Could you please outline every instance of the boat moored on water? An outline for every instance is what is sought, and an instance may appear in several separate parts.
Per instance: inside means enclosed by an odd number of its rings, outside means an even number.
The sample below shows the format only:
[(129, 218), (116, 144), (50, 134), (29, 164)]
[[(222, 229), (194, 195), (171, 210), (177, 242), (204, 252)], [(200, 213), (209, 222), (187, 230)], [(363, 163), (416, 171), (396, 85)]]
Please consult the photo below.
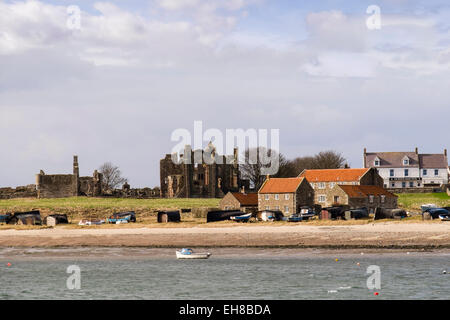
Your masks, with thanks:
[(186, 248), (184, 248), (180, 251), (176, 250), (176, 255), (177, 259), (208, 259), (211, 255), (212, 254), (208, 252), (206, 253), (195, 253), (192, 249)]

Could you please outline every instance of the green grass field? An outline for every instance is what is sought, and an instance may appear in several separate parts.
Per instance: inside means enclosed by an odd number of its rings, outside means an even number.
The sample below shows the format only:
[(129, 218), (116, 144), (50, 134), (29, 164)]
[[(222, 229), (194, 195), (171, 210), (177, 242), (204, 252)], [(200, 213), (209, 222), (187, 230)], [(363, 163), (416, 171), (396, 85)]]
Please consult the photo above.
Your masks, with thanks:
[(445, 193), (423, 193), (425, 194), (418, 193), (416, 194), (411, 193), (407, 194), (396, 194), (399, 196), (398, 203), (399, 207), (412, 211), (419, 211), (421, 210), (420, 206), (423, 204), (427, 204), (432, 203), (436, 204), (437, 206), (444, 207), (450, 206), (450, 197)]
[[(100, 214), (128, 210), (133, 210), (137, 212), (153, 211), (169, 209), (195, 208), (202, 207), (218, 207), (220, 199), (133, 199), (111, 198), (101, 198), (71, 197), (73, 198), (51, 199), (20, 199), (0, 200), (0, 212), (2, 213), (37, 209), (46, 212), (60, 212), (69, 211), (69, 213), (96, 213)], [(420, 205), (430, 203), (434, 203), (439, 206), (450, 206), (450, 197), (445, 193), (429, 193), (427, 194), (399, 194), (398, 203), (400, 207), (410, 211), (420, 211)]]
[(221, 199), (134, 199), (112, 198), (97, 198), (75, 197), (70, 198), (52, 199), (18, 199), (0, 200), (0, 209), (2, 212), (18, 210), (41, 209), (55, 210), (62, 209), (111, 209), (131, 209), (148, 210), (192, 208), (199, 207), (217, 207)]

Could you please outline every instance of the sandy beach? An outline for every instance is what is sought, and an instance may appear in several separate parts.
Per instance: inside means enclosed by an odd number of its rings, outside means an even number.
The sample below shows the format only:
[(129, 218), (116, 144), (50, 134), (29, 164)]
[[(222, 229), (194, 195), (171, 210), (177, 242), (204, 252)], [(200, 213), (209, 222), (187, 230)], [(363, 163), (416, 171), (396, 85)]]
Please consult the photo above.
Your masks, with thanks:
[(94, 228), (72, 229), (62, 226), (46, 229), (22, 230), (12, 229), (0, 230), (0, 247), (46, 247), (69, 246), (104, 246), (115, 247), (119, 246), (142, 247), (180, 247), (184, 246), (197, 247), (291, 247), (306, 248), (310, 247), (335, 248), (450, 248), (450, 223), (404, 223), (386, 222), (360, 225), (330, 226), (311, 226), (298, 224), (290, 226), (253, 226), (249, 225), (241, 226), (230, 226), (179, 228), (130, 228), (125, 226), (118, 228)]

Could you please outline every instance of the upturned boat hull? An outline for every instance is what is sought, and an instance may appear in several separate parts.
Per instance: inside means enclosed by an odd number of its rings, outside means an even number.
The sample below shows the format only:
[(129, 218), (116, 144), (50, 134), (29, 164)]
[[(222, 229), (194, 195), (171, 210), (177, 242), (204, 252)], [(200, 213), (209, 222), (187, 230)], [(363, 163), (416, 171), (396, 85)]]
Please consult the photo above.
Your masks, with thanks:
[(179, 251), (176, 251), (176, 255), (177, 259), (207, 259), (212, 255), (209, 253), (198, 253), (184, 254)]

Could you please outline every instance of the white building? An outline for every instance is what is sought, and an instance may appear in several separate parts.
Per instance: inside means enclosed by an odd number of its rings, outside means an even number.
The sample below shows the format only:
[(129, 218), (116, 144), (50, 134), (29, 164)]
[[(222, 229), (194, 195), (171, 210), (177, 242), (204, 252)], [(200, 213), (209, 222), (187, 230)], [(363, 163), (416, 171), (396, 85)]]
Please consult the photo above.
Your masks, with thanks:
[(396, 188), (412, 188), (435, 187), (440, 187), (449, 183), (449, 170), (447, 154), (446, 148), (442, 154), (419, 154), (417, 147), (414, 152), (367, 152), (365, 148), (363, 157), (365, 168), (376, 168), (384, 181), (384, 187), (389, 189)]

